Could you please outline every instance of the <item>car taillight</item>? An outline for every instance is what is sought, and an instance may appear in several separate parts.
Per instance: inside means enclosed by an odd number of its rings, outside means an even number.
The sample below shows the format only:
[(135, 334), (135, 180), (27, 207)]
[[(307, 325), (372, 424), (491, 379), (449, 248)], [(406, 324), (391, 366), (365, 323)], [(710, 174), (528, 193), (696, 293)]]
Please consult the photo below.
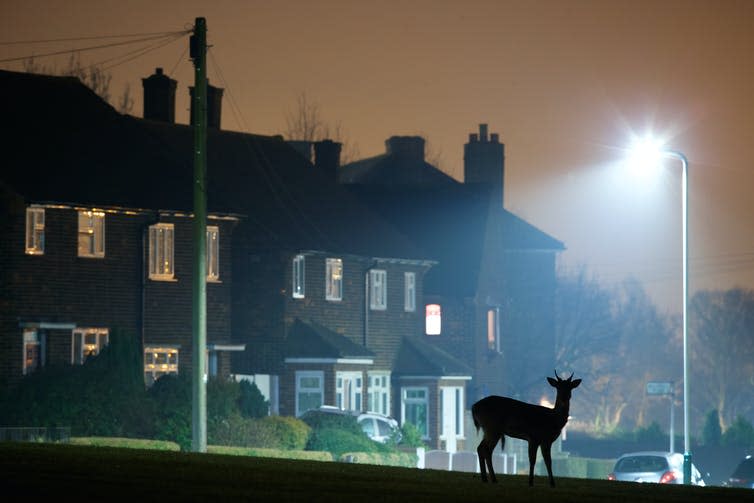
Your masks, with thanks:
[(614, 473), (609, 473), (607, 477), (608, 480), (617, 480), (617, 479)]
[(666, 471), (661, 477), (659, 482), (662, 483), (670, 483), (675, 482), (676, 478), (675, 474), (671, 471)]

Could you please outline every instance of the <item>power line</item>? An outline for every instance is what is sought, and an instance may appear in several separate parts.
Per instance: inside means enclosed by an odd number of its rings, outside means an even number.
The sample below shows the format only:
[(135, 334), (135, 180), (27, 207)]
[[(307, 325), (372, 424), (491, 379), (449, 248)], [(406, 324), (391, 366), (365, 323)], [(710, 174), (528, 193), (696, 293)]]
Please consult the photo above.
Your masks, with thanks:
[(184, 34), (187, 32), (186, 31), (166, 32), (157, 32), (133, 34), (112, 35), (92, 36), (86, 37), (66, 38), (54, 39), (34, 40), (14, 41), (0, 42), (0, 45), (20, 45), (46, 43), (52, 43), (78, 41), (103, 39), (122, 38), (150, 36), (169, 36), (177, 34)]
[(94, 46), (82, 47), (73, 49), (63, 50), (40, 54), (33, 54), (24, 56), (2, 59), (0, 59), (0, 63), (26, 60), (34, 58), (53, 56), (102, 49), (155, 40), (161, 40), (167, 38), (171, 38), (172, 41), (185, 35), (192, 31), (189, 30), (181, 32), (173, 32), (170, 36), (163, 35), (147, 37), (139, 39)]

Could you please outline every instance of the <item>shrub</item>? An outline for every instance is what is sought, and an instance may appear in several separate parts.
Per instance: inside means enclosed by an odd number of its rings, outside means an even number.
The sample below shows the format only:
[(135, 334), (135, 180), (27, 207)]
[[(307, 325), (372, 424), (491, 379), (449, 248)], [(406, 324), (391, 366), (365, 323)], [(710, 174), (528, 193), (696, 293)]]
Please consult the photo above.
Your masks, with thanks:
[(414, 424), (406, 422), (401, 427), (401, 433), (402, 437), (400, 445), (407, 447), (423, 447), (425, 444), (422, 438), (421, 432), (418, 429)]
[(190, 376), (167, 374), (159, 378), (149, 389), (148, 395), (153, 402), (155, 423), (155, 439), (174, 441), (179, 444), (182, 450), (190, 451), (192, 440), (191, 411), (191, 383)]
[(659, 424), (655, 420), (646, 427), (642, 428), (638, 428), (635, 432), (635, 440), (638, 442), (647, 442), (652, 443), (657, 442), (659, 443), (665, 440), (665, 435), (662, 430)]
[(343, 454), (339, 457), (339, 461), (344, 462), (364, 464), (371, 464), (383, 466), (395, 466), (411, 468), (416, 468), (418, 459), (416, 453), (390, 452), (349, 452)]
[(275, 448), (287, 449), (300, 450), (305, 448), (311, 433), (311, 427), (301, 420), (293, 417), (283, 416), (268, 416), (258, 420), (257, 422), (268, 426), (272, 429), (276, 442)]
[(255, 383), (244, 379), (239, 384), (240, 393), (238, 406), (241, 414), (246, 417), (259, 418), (269, 415), (269, 403), (264, 397)]
[(327, 451), (332, 453), (334, 458), (338, 458), (343, 454), (347, 452), (383, 452), (388, 450), (388, 448), (368, 438), (362, 431), (357, 434), (341, 429), (327, 427), (312, 430), (306, 450), (321, 451)]

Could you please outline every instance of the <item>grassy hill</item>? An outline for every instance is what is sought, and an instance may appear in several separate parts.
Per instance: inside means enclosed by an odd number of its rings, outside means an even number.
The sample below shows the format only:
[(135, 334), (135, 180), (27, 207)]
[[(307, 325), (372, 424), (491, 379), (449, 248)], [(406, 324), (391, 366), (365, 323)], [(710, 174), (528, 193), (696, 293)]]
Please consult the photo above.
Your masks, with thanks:
[(0, 444), (0, 488), (3, 501), (34, 501), (40, 498), (74, 498), (79, 501), (305, 501), (341, 501), (368, 502), (374, 501), (491, 502), (495, 501), (516, 502), (713, 502), (754, 501), (754, 491), (719, 487), (694, 487), (628, 483), (556, 477), (557, 488), (550, 488), (545, 478), (537, 476), (534, 488), (529, 488), (525, 476), (501, 476), (498, 484), (483, 484), (475, 474), (369, 465), (178, 452), (163, 450), (8, 442)]

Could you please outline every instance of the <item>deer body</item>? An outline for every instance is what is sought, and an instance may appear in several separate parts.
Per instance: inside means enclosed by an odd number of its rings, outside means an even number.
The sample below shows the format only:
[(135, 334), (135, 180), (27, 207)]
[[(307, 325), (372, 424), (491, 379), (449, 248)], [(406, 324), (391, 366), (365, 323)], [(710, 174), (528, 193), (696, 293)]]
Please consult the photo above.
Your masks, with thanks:
[(557, 380), (548, 377), (548, 382), (558, 390), (554, 409), (519, 401), (511, 398), (498, 396), (489, 396), (478, 401), (472, 407), (472, 416), (477, 430), (482, 429), (484, 436), (477, 449), (482, 481), (487, 482), (487, 468), (492, 482), (497, 482), (492, 465), (492, 454), (496, 444), (500, 442), (503, 449), (506, 435), (528, 441), (528, 455), (530, 464), (529, 485), (533, 486), (533, 477), (536, 460), (537, 450), (541, 448), (543, 459), (547, 468), (550, 485), (554, 486), (551, 464), (551, 445), (555, 441), (568, 420), (571, 391), (581, 383), (581, 378), (572, 382), (572, 376), (565, 380), (560, 379), (556, 374)]

